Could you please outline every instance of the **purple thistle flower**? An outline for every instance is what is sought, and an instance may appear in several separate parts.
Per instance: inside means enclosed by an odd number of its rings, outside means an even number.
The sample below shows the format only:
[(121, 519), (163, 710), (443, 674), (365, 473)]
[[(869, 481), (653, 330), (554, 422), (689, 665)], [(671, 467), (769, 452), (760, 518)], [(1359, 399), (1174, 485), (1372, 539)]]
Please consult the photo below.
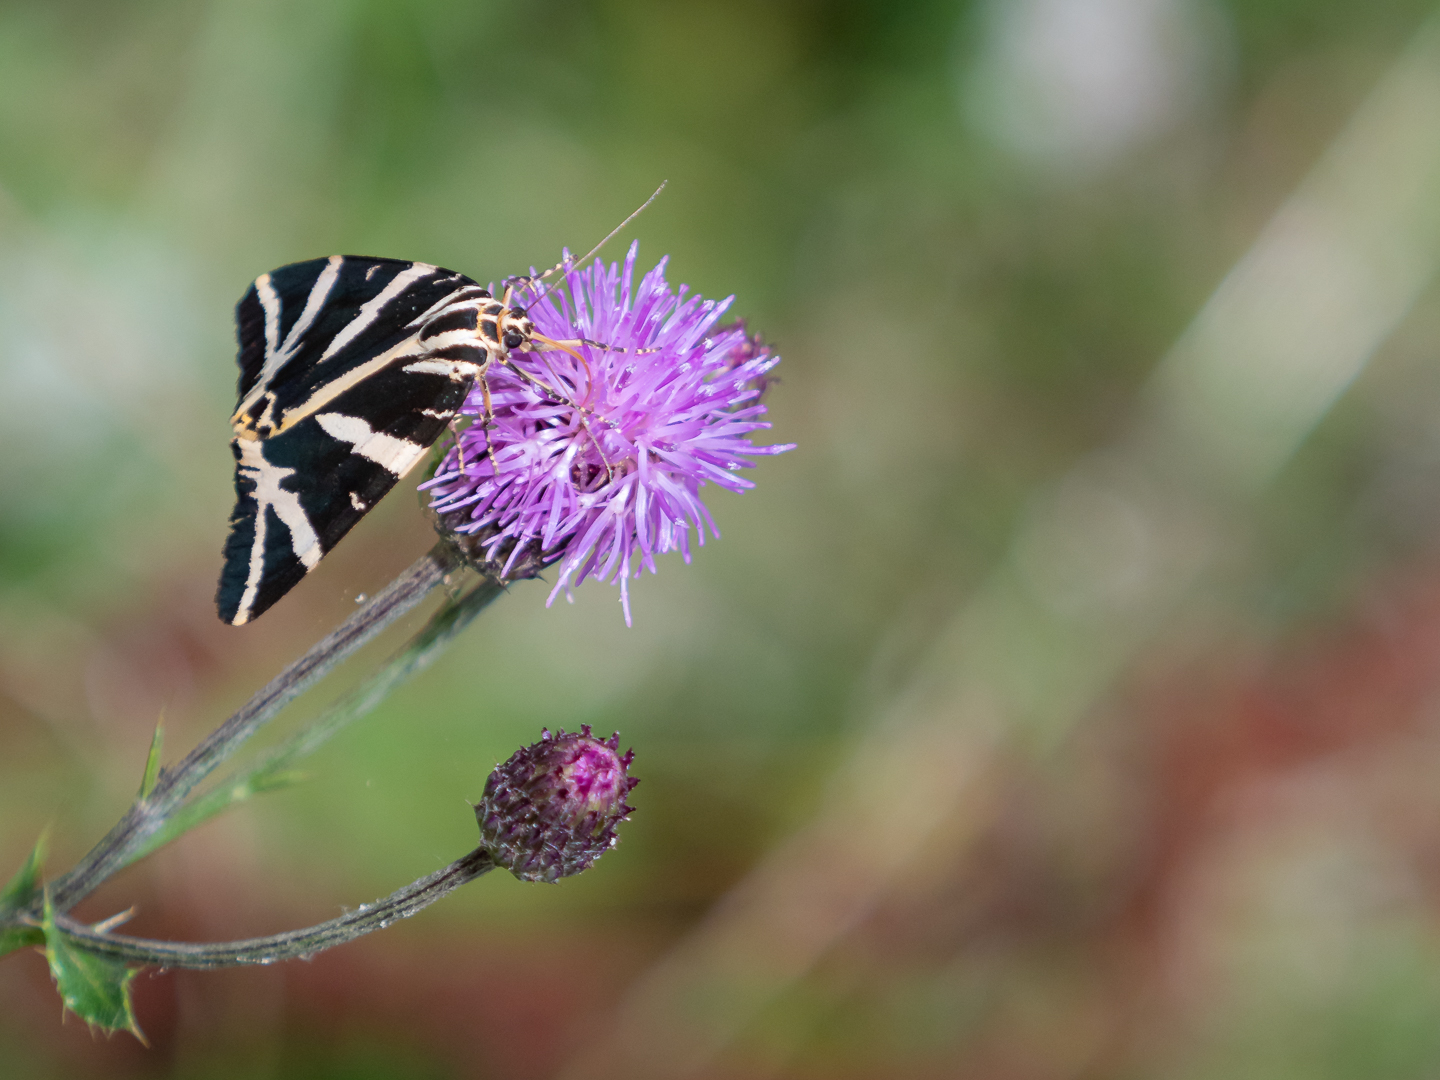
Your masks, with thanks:
[[(510, 358), (530, 379), (499, 363), (486, 373), (494, 417), (468, 426), (426, 485), (445, 529), (467, 537), (470, 554), (501, 578), (531, 576), (542, 566), (558, 562), (558, 577), (547, 604), (588, 577), (618, 581), (627, 625), (631, 622), (627, 582), (645, 569), (656, 573), (654, 555), (677, 549), (690, 560), (690, 529), (703, 547), (706, 527), (718, 539), (718, 531), (697, 493), (707, 482), (737, 492), (754, 485), (733, 470), (754, 465), (753, 456), (780, 454), (794, 445), (753, 446), (749, 434), (769, 427), (760, 398), (778, 358), (740, 322), (716, 328), (734, 297), (716, 303), (672, 289), (664, 279), (665, 258), (632, 287), (638, 244), (632, 244), (623, 265), (598, 263), (565, 276), (566, 289), (546, 293), (527, 309), (539, 333), (555, 340), (589, 339), (608, 347), (577, 346), (578, 357), (562, 350), (512, 352)], [(483, 396), (478, 384), (461, 412), (483, 418)]]

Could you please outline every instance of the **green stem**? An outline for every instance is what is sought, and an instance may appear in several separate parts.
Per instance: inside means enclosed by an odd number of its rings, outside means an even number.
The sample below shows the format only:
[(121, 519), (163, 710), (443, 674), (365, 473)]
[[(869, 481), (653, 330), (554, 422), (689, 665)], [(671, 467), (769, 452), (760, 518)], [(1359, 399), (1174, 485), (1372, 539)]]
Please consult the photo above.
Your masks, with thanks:
[(225, 942), (203, 943), (176, 942), (132, 937), (97, 931), (65, 915), (56, 917), (56, 925), (75, 946), (118, 960), (168, 968), (211, 969), (238, 965), (267, 964), (291, 958), (304, 958), (385, 927), (396, 920), (409, 917), (496, 866), (484, 848), (478, 848), (456, 862), (401, 889), (387, 897), (335, 919), (304, 929), (269, 936)]
[(418, 603), (451, 572), (464, 563), (461, 556), (450, 544), (443, 540), (333, 632), (287, 668), (173, 768), (161, 770), (156, 784), (146, 797), (137, 800), (105, 838), (70, 871), (52, 884), (49, 891), (55, 911), (66, 911), (114, 873), (151, 848), (148, 839), (158, 832), (187, 796), (208, 775), (286, 705), (361, 646)]
[(395, 687), (431, 664), (447, 647), (489, 604), (506, 590), (504, 585), (485, 578), (460, 599), (447, 601), (416, 636), (375, 674), (347, 694), (285, 742), (262, 756), (259, 760), (170, 815), (166, 822), (137, 848), (132, 858), (138, 859), (255, 792), (285, 783), (284, 770), (319, 748), (345, 726), (374, 709)]

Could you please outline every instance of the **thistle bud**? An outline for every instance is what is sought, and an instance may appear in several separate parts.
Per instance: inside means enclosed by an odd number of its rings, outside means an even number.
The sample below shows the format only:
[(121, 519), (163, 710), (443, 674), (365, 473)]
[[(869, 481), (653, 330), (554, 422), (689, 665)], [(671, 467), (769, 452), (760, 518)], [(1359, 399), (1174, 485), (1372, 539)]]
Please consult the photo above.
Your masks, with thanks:
[(550, 882), (585, 870), (616, 842), (616, 826), (633, 810), (624, 800), (639, 780), (626, 776), (634, 751), (618, 754), (618, 732), (606, 742), (593, 737), (587, 724), (580, 733), (543, 732), (541, 741), (522, 749), (492, 772), (475, 810), (483, 844), (497, 865), (508, 869), (520, 880)]

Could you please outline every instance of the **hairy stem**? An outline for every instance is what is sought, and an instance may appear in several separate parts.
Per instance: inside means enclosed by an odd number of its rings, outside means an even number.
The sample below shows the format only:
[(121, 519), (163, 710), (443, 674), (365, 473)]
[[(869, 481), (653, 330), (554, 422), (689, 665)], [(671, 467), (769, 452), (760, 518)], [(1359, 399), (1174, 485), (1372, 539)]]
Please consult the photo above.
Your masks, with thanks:
[(300, 731), (212, 789), (174, 811), (160, 827), (137, 846), (131, 858), (138, 859), (257, 791), (283, 783), (286, 770), (319, 748), (345, 726), (374, 709), (396, 686), (430, 665), (485, 607), (506, 590), (504, 584), (485, 578), (465, 595), (448, 601), (434, 613), (426, 626), (374, 674), (307, 724)]
[(452, 571), (463, 564), (462, 556), (443, 540), (382, 591), (262, 689), (173, 768), (162, 768), (152, 791), (134, 803), (114, 828), (73, 869), (50, 885), (49, 892), (56, 911), (66, 911), (110, 876), (133, 860), (186, 797), (208, 775), (286, 705), (405, 612), (413, 608)]
[(263, 937), (224, 942), (192, 943), (138, 938), (98, 931), (65, 915), (57, 916), (56, 925), (75, 946), (116, 959), (165, 968), (211, 969), (238, 965), (267, 964), (293, 958), (304, 958), (385, 927), (396, 920), (409, 917), (464, 884), (496, 867), (484, 848), (478, 848), (452, 864), (391, 894), (387, 897), (335, 919), (304, 929)]

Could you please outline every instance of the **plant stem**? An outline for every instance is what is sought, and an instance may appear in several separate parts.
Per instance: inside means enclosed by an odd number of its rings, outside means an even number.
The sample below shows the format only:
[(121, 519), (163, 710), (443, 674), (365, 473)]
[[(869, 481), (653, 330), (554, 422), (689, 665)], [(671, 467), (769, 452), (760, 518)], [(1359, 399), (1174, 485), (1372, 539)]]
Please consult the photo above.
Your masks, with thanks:
[(373, 675), (324, 711), (298, 732), (250, 765), (170, 814), (166, 821), (132, 851), (131, 859), (140, 858), (255, 792), (282, 785), (288, 779), (283, 771), (324, 744), (348, 724), (371, 711), (398, 685), (430, 665), (485, 607), (505, 591), (505, 586), (491, 579), (484, 579), (459, 599), (449, 600), (433, 614), (427, 625)]
[(401, 889), (383, 899), (335, 919), (304, 929), (263, 937), (224, 942), (204, 943), (172, 942), (99, 932), (68, 916), (58, 915), (55, 923), (77, 947), (116, 959), (167, 968), (211, 969), (236, 965), (267, 964), (291, 958), (304, 958), (385, 927), (396, 920), (409, 917), (464, 884), (496, 867), (484, 848), (478, 848), (452, 864)]
[(55, 881), (48, 889), (56, 912), (68, 910), (116, 871), (131, 862), (196, 785), (285, 706), (339, 663), (419, 602), (452, 571), (464, 564), (461, 556), (447, 541), (441, 541), (345, 622), (286, 669), (195, 748), (175, 768), (163, 768), (152, 791), (136, 801), (116, 825), (73, 869)]

